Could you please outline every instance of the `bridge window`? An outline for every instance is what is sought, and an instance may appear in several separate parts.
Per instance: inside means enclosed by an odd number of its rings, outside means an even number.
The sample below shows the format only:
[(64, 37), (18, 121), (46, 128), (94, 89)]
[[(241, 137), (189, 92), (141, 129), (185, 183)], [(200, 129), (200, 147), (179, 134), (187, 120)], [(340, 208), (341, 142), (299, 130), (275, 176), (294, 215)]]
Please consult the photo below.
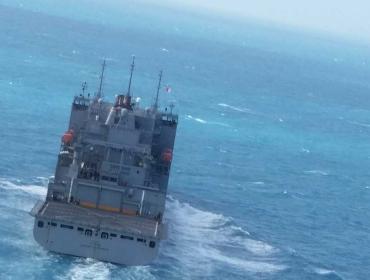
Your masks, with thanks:
[(86, 229), (85, 232), (85, 236), (87, 236), (91, 237), (92, 235), (92, 230)]
[(44, 226), (44, 222), (42, 221), (38, 221), (38, 227), (41, 228)]
[(57, 223), (53, 222), (50, 223), (52, 227), (53, 225), (54, 227), (57, 226)]
[(114, 177), (102, 176), (101, 179), (105, 181), (116, 182), (118, 181), (118, 179)]
[(73, 226), (69, 225), (61, 224), (60, 227), (63, 228), (69, 229), (73, 229)]
[(142, 238), (137, 238), (137, 241), (140, 242), (146, 243), (146, 240)]
[(108, 239), (108, 233), (104, 232), (101, 233), (101, 238), (104, 239)]
[(113, 233), (110, 233), (110, 237), (117, 237), (117, 234)]
[(149, 244), (150, 249), (151, 248), (155, 248), (156, 243), (154, 242), (156, 241), (150, 241)]
[(134, 238), (130, 236), (121, 235), (120, 238), (122, 239), (133, 240)]
[(81, 227), (79, 227), (76, 229), (80, 232), (83, 232), (85, 230)]

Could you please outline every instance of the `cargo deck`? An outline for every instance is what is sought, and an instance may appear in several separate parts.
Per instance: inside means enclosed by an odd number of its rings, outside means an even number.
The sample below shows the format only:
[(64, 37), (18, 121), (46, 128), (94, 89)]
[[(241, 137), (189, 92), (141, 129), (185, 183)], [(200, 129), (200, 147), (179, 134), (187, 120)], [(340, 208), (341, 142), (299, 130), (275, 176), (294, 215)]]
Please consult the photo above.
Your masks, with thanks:
[(36, 209), (37, 213), (32, 213), (38, 218), (58, 221), (62, 221), (68, 224), (81, 225), (93, 228), (105, 229), (119, 233), (128, 233), (155, 238), (159, 236), (159, 231), (162, 227), (157, 221), (146, 219), (142, 217), (130, 216), (118, 213), (111, 213), (97, 209), (90, 209), (69, 203), (65, 203), (52, 201), (48, 201), (41, 205)]

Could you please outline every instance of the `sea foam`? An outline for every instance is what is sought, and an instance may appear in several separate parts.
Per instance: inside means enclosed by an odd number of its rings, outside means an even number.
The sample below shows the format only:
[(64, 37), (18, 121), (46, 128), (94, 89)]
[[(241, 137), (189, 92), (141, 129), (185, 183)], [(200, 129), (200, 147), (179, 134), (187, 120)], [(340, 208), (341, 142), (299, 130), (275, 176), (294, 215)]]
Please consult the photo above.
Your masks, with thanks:
[(10, 180), (4, 179), (5, 178), (0, 178), (0, 188), (5, 190), (12, 191), (21, 191), (30, 194), (34, 196), (42, 197), (46, 195), (47, 190), (45, 186), (35, 185), (28, 185), (17, 183), (15, 183)]
[(242, 271), (254, 273), (272, 273), (286, 269), (286, 266), (275, 262), (273, 256), (278, 250), (270, 245), (264, 242), (252, 239), (247, 231), (235, 225), (232, 219), (222, 215), (200, 210), (187, 203), (182, 203), (170, 196), (167, 201), (166, 221), (170, 224), (169, 240), (168, 242), (174, 246), (169, 245), (163, 248), (162, 254), (169, 258), (175, 258), (183, 267), (185, 271), (190, 271), (196, 275), (212, 275), (216, 269), (227, 266)]

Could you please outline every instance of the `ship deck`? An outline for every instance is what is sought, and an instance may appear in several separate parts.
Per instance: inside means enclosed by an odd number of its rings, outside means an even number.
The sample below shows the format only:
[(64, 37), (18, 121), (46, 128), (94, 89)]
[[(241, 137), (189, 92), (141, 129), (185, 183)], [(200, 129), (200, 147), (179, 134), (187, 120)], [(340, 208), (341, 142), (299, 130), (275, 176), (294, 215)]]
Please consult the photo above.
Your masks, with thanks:
[(156, 221), (140, 217), (123, 215), (119, 213), (112, 213), (96, 209), (90, 209), (72, 204), (52, 201), (46, 201), (42, 207), (40, 207), (38, 213), (35, 213), (38, 218), (63, 221), (70, 224), (87, 226), (93, 228), (107, 229), (119, 233), (131, 233), (131, 234), (157, 238), (158, 236), (158, 232), (161, 226)]

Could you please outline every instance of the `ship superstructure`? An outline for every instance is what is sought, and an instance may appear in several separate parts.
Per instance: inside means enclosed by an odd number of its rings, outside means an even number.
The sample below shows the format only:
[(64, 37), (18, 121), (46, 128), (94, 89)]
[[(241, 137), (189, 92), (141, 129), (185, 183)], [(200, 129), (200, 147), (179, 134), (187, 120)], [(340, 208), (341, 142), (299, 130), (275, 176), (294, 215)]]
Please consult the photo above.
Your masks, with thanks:
[(166, 238), (167, 231), (163, 219), (169, 175), (178, 120), (178, 116), (170, 110), (160, 111), (158, 107), (158, 96), (161, 86), (161, 73), (154, 105), (147, 108), (141, 108), (138, 103), (132, 100), (131, 85), (134, 63), (133, 59), (128, 90), (125, 94), (117, 95), (114, 103), (103, 101), (102, 90), (105, 66), (104, 61), (98, 92), (92, 97), (82, 94), (75, 97), (73, 101), (68, 129), (62, 138), (55, 174), (49, 181), (46, 199), (37, 203), (30, 213), (35, 217), (34, 232), (35, 240), (45, 248), (51, 251), (77, 256), (88, 257), (110, 262), (128, 265), (142, 265), (152, 262), (157, 255), (160, 240)]

